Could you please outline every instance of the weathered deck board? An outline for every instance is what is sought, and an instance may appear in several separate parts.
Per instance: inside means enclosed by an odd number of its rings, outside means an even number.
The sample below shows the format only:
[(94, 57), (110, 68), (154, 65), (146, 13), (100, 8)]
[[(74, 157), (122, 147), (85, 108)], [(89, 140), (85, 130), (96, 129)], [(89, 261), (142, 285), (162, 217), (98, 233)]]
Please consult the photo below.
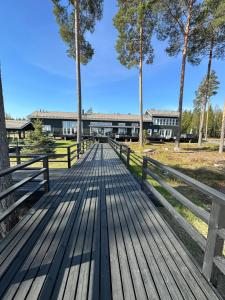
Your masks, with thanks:
[(204, 278), (170, 228), (160, 215), (157, 210), (113, 150), (108, 144), (97, 144), (81, 158), (77, 165), (70, 170), (58, 181), (53, 190), (42, 198), (31, 211), (0, 244), (0, 299), (6, 299), (108, 299), (167, 299), (220, 299), (217, 294)]

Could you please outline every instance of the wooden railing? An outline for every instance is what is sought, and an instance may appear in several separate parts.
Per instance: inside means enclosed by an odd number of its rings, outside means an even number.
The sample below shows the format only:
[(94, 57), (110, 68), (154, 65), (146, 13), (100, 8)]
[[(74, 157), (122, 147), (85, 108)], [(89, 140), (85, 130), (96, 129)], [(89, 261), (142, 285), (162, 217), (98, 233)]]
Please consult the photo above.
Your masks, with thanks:
[[(112, 146), (121, 158), (125, 161), (128, 168), (131, 168), (131, 161), (142, 167), (142, 175), (141, 182), (143, 189), (147, 189), (163, 206), (184, 229), (199, 246), (204, 251), (204, 256), (202, 272), (208, 281), (212, 281), (215, 286), (217, 282), (218, 268), (225, 276), (225, 257), (223, 256), (225, 237), (225, 194), (194, 179), (176, 170), (149, 157), (142, 157), (133, 153), (128, 147), (117, 142), (109, 140), (110, 145)], [(148, 179), (152, 178), (157, 184), (173, 197), (180, 204), (192, 212), (195, 216), (203, 221), (208, 227), (207, 239), (201, 234), (171, 205), (163, 194), (158, 191), (162, 189), (155, 188)], [(211, 199), (211, 213), (198, 206), (189, 199), (169, 184), (167, 179), (171, 177), (180, 180)]]
[[(15, 199), (16, 201), (8, 208), (2, 213), (0, 215), (0, 222), (4, 221), (8, 217), (17, 209), (21, 206), (27, 201), (38, 191), (42, 188), (44, 189), (44, 193), (48, 192), (50, 187), (49, 184), (49, 170), (48, 155), (37, 155), (32, 157), (29, 155), (25, 156), (28, 160), (25, 162), (9, 168), (2, 171), (0, 171), (0, 177), (13, 176), (16, 172), (21, 171), (25, 172), (28, 171), (30, 175), (23, 179), (18, 182), (14, 183), (4, 191), (0, 192), (0, 202), (4, 199), (13, 194), (13, 197), (16, 197), (15, 192), (22, 187), (30, 183), (35, 183), (35, 185), (27, 192), (21, 197), (19, 199)], [(41, 163), (42, 165), (40, 168), (33, 165)], [(43, 178), (36, 178), (41, 176)], [(31, 170), (33, 172), (30, 174)]]
[[(44, 147), (41, 148), (42, 152), (48, 152), (49, 162), (51, 168), (51, 163), (62, 163), (66, 164), (68, 168), (71, 168), (75, 161), (75, 159), (79, 159), (79, 156), (87, 150), (93, 142), (93, 138), (89, 138), (91, 139), (86, 139), (84, 140), (80, 143), (75, 143), (71, 145), (66, 146), (62, 146)], [(26, 145), (17, 145), (15, 146), (10, 146), (10, 148), (15, 152), (10, 154), (10, 159), (11, 163), (18, 164), (27, 159), (25, 155), (21, 154), (22, 150), (27, 148), (30, 149), (35, 148), (34, 146)], [(55, 151), (58, 152), (56, 151), (61, 150), (65, 153), (55, 153)]]
[(116, 152), (125, 163), (127, 167), (129, 167), (130, 161), (130, 148), (126, 145), (120, 143), (110, 138), (108, 138), (108, 143), (113, 147)]
[[(204, 258), (202, 271), (208, 281), (212, 280), (215, 285), (217, 281), (217, 273), (215, 270), (214, 265), (225, 275), (225, 259), (223, 255), (224, 242), (225, 238), (225, 194), (222, 193), (188, 176), (172, 168), (162, 164), (152, 158), (144, 157), (143, 160), (143, 171), (142, 179), (143, 187), (146, 187), (153, 195), (170, 213), (200, 247), (204, 252)], [(182, 181), (196, 190), (204, 194), (211, 199), (212, 203), (211, 209), (211, 213), (208, 212), (196, 205), (190, 200), (171, 186), (160, 176), (150, 169), (152, 166), (163, 173), (164, 177), (172, 176), (172, 177)], [(187, 208), (198, 218), (208, 225), (208, 232), (207, 239), (202, 235), (189, 223), (177, 211), (167, 200), (147, 179), (148, 176), (152, 178), (181, 204)]]

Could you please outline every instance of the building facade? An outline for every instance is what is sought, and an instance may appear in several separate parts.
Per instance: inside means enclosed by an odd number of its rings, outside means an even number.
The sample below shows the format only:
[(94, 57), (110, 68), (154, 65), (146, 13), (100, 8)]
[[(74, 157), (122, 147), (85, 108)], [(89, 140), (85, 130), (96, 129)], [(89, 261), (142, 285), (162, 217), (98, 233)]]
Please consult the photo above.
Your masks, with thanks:
[(9, 138), (17, 139), (16, 138), (20, 139), (24, 139), (26, 136), (26, 132), (28, 132), (34, 129), (31, 121), (27, 120), (6, 120), (6, 124), (7, 136)]
[[(83, 136), (109, 136), (116, 139), (131, 139), (133, 140), (138, 139), (139, 131), (139, 116), (130, 114), (110, 114), (88, 113), (84, 113), (82, 116), (82, 132)], [(37, 111), (28, 116), (28, 117), (32, 123), (36, 119), (41, 119), (43, 123), (43, 130), (55, 137), (76, 138), (77, 118), (77, 114), (69, 112), (49, 112)], [(146, 130), (149, 137), (162, 137), (166, 139), (171, 139), (176, 136), (178, 125), (178, 113), (174, 111), (167, 111), (147, 110), (144, 115), (144, 130)]]

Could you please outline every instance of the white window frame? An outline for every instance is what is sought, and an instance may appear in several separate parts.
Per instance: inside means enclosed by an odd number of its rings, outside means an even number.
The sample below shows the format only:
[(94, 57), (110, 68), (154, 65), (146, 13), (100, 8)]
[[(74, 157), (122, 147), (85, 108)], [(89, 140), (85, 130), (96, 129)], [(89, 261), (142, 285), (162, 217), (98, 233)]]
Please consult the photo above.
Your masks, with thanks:
[(42, 131), (45, 132), (51, 132), (51, 125), (49, 125), (45, 124), (47, 125), (42, 125)]

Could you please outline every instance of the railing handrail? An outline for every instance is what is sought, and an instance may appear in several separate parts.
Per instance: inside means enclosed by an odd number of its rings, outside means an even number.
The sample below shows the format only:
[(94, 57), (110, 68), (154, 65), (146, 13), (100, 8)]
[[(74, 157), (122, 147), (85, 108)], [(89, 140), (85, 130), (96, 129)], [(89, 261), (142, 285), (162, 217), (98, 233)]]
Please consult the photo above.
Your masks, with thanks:
[(33, 155), (37, 157), (35, 157), (32, 159), (26, 162), (21, 163), (15, 166), (10, 167), (5, 169), (1, 171), (0, 172), (0, 177), (2, 177), (10, 174), (14, 172), (22, 169), (30, 165), (40, 161), (43, 160), (43, 159), (48, 157), (48, 155)]
[[(47, 146), (40, 147), (41, 150), (51, 150), (53, 151), (45, 154), (43, 154), (48, 156), (49, 158), (49, 163), (66, 163), (68, 167), (70, 169), (75, 158), (78, 158), (82, 151), (84, 152), (85, 150), (85, 146), (87, 150), (88, 145), (87, 145), (90, 141), (94, 141), (94, 137), (89, 137), (91, 138), (84, 139), (79, 143), (74, 143), (70, 145), (64, 146), (57, 145)], [(21, 149), (26, 148), (35, 148), (35, 146), (33, 145), (13, 145), (11, 149), (15, 149), (15, 154), (11, 153), (9, 158), (16, 158), (16, 161), (17, 165), (21, 164), (21, 158), (31, 157), (34, 156), (43, 155), (42, 153), (36, 154), (22, 154), (21, 156)], [(57, 149), (66, 149), (65, 153), (55, 153), (53, 152)], [(57, 159), (61, 157), (66, 159), (61, 160)]]
[[(210, 187), (205, 184), (182, 173), (149, 157), (144, 157), (143, 162), (142, 185), (148, 189), (152, 194), (170, 213), (191, 237), (200, 247), (204, 253), (202, 272), (209, 282), (213, 279), (214, 284), (217, 284), (218, 274), (214, 270), (214, 264), (225, 276), (225, 257), (224, 259), (223, 254), (225, 235), (225, 194)], [(195, 188), (202, 193), (210, 198), (212, 202), (211, 212), (210, 213), (200, 208), (176, 190), (148, 168), (148, 163), (151, 163), (155, 167), (178, 179)], [(155, 180), (180, 203), (193, 212), (195, 216), (203, 220), (208, 226), (208, 233), (206, 238), (190, 224), (188, 222), (168, 201), (154, 186), (147, 181), (147, 175), (148, 175)]]
[[(114, 149), (119, 155), (122, 160), (124, 160), (125, 163), (127, 167), (128, 168), (129, 168), (130, 162), (130, 153), (131, 151), (129, 146), (119, 143), (111, 138), (109, 136), (108, 138), (108, 142), (112, 147), (113, 145), (119, 148), (119, 151), (116, 151), (118, 150), (114, 148)], [(125, 154), (125, 159), (124, 159), (123, 154)], [(122, 149), (125, 148), (125, 150)]]
[(130, 147), (128, 146), (123, 144), (116, 141), (109, 137), (108, 140), (112, 142), (120, 147), (121, 146), (127, 149)]
[[(61, 145), (46, 146), (42, 146), (39, 148), (44, 149), (62, 149), (66, 148), (65, 149), (76, 146), (79, 144), (77, 143), (73, 143), (75, 144), (60, 146)], [(9, 145), (10, 148), (14, 148), (18, 147), (23, 148), (34, 148), (37, 146), (33, 145), (24, 144), (12, 145), (13, 144)]]
[(210, 196), (211, 200), (214, 201), (218, 202), (220, 204), (225, 205), (225, 194), (195, 179), (190, 177), (191, 176), (186, 175), (181, 172), (174, 169), (151, 158), (147, 157), (144, 158), (144, 159), (149, 162), (153, 164), (155, 166), (166, 171), (176, 177), (177, 177), (188, 184), (195, 187), (201, 192), (208, 196)]
[[(20, 170), (24, 170), (27, 167), (37, 162), (41, 162), (42, 166), (38, 168), (34, 168), (32, 173), (30, 175), (15, 183), (12, 180), (12, 184), (0, 193), (0, 201), (1, 201), (25, 185), (33, 181), (37, 182), (36, 183), (35, 187), (31, 190), (27, 192), (21, 197), (20, 197), (16, 201), (0, 214), (0, 222), (2, 222), (8, 217), (19, 207), (25, 203), (34, 193), (39, 191), (43, 187), (46, 194), (49, 190), (49, 174), (48, 155), (33, 155), (33, 158), (28, 161), (6, 169), (1, 171), (0, 172), (0, 177), (6, 176)], [(43, 177), (42, 179), (36, 178), (42, 175)]]

